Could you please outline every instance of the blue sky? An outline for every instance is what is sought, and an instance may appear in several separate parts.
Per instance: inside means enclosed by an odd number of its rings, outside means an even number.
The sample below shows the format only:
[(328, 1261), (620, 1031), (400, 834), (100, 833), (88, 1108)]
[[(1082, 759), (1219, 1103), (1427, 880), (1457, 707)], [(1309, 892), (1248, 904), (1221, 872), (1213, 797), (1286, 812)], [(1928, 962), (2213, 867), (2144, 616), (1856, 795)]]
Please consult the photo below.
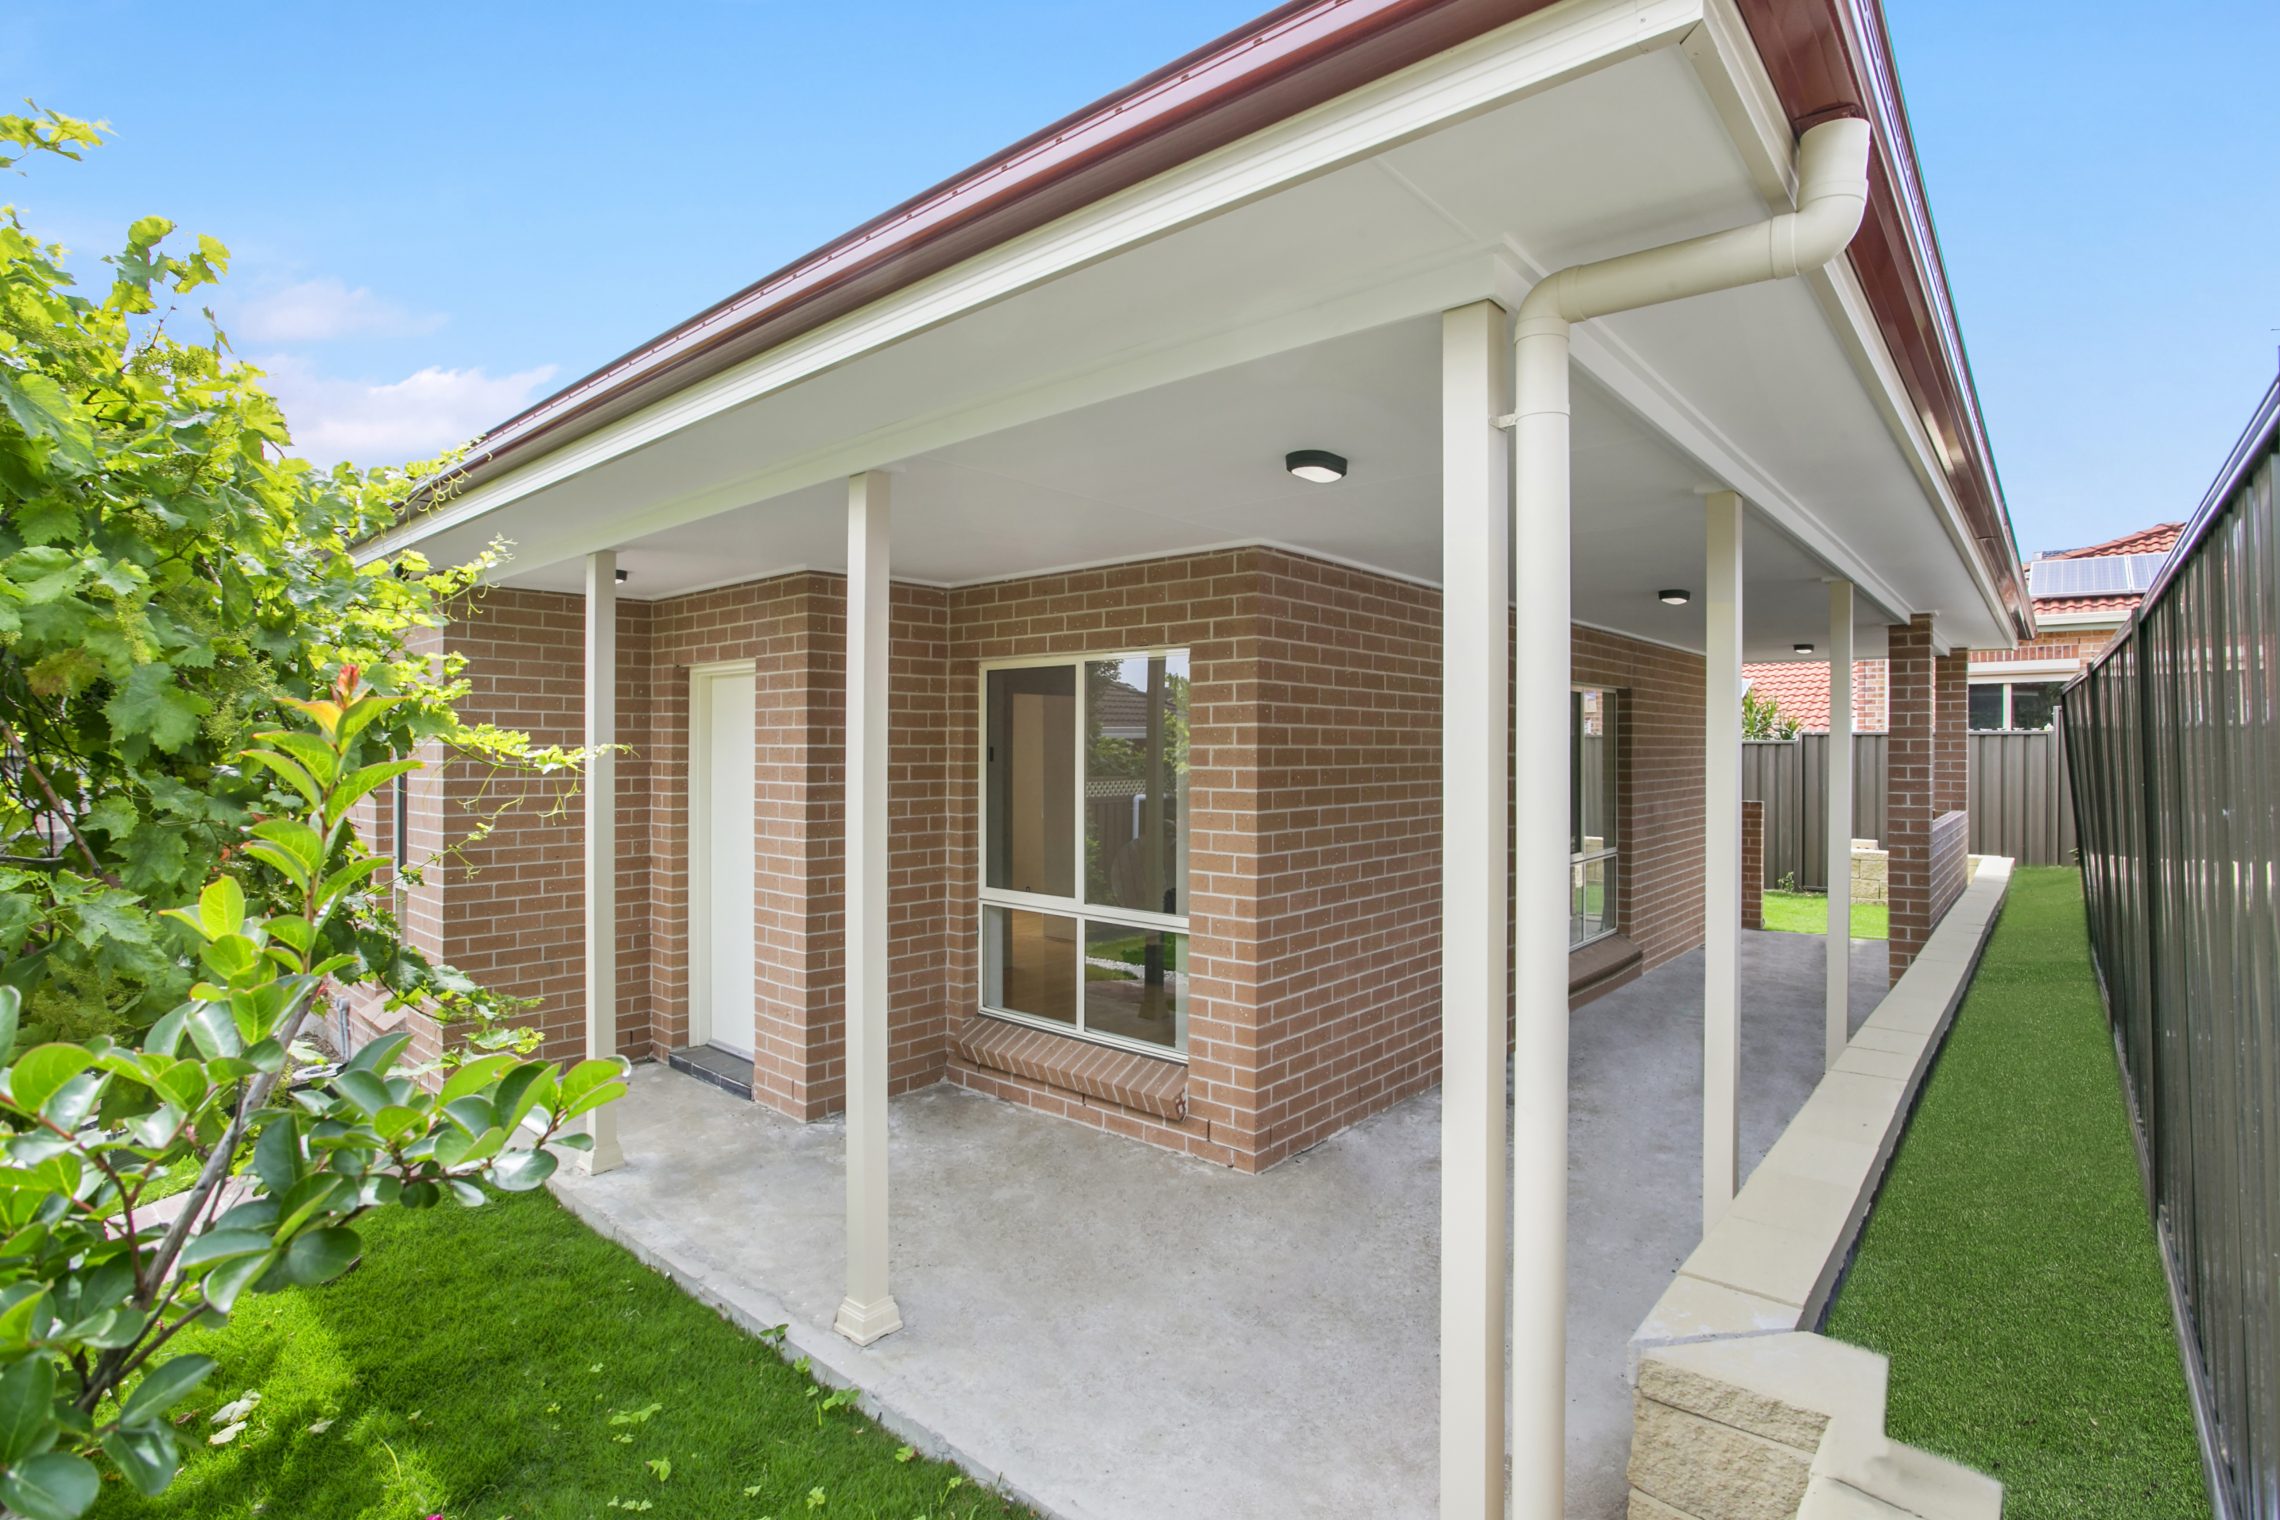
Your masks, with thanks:
[[(12, 94), (111, 122), (117, 137), (81, 166), (45, 166), (0, 186), (39, 232), (93, 253), (110, 249), (129, 220), (154, 210), (230, 244), (237, 262), (219, 305), (239, 350), (267, 366), (309, 453), (377, 461), (420, 453), (480, 428), (891, 204), (1249, 17), (1264, 1), (1153, 0), (1147, 6), (839, 4), (206, 6), (143, 47), (153, 13), (137, 5), (84, 1), (14, 19), (0, 34), (0, 74)], [(1958, 307), (2022, 549), (2076, 544), (2189, 513), (2274, 369), (2280, 322), (2280, 122), (2269, 107), (2280, 10), (2268, 0), (2198, 0), (2158, 7), (1889, 0), (1896, 51)]]

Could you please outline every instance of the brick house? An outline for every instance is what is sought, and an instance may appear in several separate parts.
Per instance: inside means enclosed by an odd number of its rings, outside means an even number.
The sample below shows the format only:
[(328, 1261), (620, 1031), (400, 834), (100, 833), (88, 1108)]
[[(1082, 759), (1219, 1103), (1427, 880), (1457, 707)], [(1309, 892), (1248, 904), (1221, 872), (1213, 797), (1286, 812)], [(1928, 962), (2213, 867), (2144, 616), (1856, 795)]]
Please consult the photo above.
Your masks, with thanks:
[[(541, 785), (407, 893), (406, 918), (425, 947), (534, 1006), (549, 1050), (673, 1062), (800, 1120), (845, 1115), (849, 1285), (838, 1328), (864, 1344), (900, 1325), (887, 1278), (888, 1099), (945, 1081), (1250, 1173), (1438, 1084), (1444, 1090), (1443, 1513), (1483, 1513), (1503, 1487), (1504, 1293), (1514, 1282), (1519, 1425), (1557, 1485), (1559, 1283), (1570, 1006), (1697, 947), (1706, 955), (1704, 1216), (1737, 1187), (1742, 663), (1816, 639), (1889, 661), (1913, 742), (1893, 751), (1895, 975), (1962, 882), (1964, 650), (2031, 638), (2033, 625), (1874, 9), (1809, 0), (1404, 0), (1372, 6), (1302, 0), (1198, 51), (785, 268), (483, 436), (455, 482), (372, 546), (448, 560), (503, 535), (515, 558), (438, 637), (470, 657), (470, 712), (554, 742), (607, 745), (573, 801)], [(510, 785), (440, 755), (376, 820), (421, 859), (496, 807)], [(1694, 236), (1648, 294), (1608, 258)], [(594, 1164), (617, 1164), (605, 1109)]]
[[(2052, 726), (2059, 690), (2098, 655), (2128, 621), (2181, 532), (2182, 524), (2162, 523), (2089, 546), (2047, 552), (2024, 565), (2036, 623), (2036, 637), (2010, 646), (1970, 651), (1968, 727), (1971, 731), (2037, 731)], [(1826, 732), (1830, 718), (1827, 662), (1792, 660), (1750, 663), (1744, 667), (1750, 686), (1808, 732)], [(1882, 660), (1854, 662), (1855, 732), (1887, 732), (1886, 667)]]

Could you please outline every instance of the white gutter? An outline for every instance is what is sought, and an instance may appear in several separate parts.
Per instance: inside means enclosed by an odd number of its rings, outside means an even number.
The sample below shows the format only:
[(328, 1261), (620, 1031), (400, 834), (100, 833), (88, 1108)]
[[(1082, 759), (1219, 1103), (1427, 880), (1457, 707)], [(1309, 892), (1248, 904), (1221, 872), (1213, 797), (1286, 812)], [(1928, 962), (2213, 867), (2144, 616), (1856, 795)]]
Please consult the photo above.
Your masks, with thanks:
[(1569, 365), (1571, 324), (1595, 317), (1816, 270), (1840, 254), (1857, 231), (1866, 206), (1870, 126), (1864, 119), (1817, 124), (1800, 141), (1798, 209), (1756, 224), (1558, 271), (1535, 285), (1518, 309), (1515, 336), (1513, 589), (1516, 609), (1514, 784), (1516, 1031), (1514, 1062), (1513, 1506), (1517, 1514), (1560, 1514), (1564, 1481), (1567, 1150), (1568, 1109), (1567, 926), (1569, 917), (1568, 722), (1571, 590)]

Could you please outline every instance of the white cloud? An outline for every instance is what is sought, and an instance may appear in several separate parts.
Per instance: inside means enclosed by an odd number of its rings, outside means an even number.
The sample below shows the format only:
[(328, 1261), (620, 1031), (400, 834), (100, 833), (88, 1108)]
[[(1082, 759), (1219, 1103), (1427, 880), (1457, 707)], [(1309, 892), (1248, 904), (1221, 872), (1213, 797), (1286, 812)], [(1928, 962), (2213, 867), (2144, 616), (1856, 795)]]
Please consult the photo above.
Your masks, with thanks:
[(415, 313), (377, 296), (366, 286), (351, 288), (338, 278), (324, 277), (281, 287), (251, 298), (228, 315), (225, 325), (234, 337), (260, 343), (323, 341), (353, 336), (414, 336), (436, 331), (446, 320), (440, 313)]
[(346, 459), (362, 465), (392, 464), (426, 457), (467, 440), (530, 405), (556, 373), (556, 366), (546, 365), (495, 376), (480, 368), (452, 369), (430, 366), (392, 383), (380, 384), (322, 376), (303, 360), (286, 354), (251, 360), (268, 374), (268, 387), (283, 408), (299, 455), (322, 465)]

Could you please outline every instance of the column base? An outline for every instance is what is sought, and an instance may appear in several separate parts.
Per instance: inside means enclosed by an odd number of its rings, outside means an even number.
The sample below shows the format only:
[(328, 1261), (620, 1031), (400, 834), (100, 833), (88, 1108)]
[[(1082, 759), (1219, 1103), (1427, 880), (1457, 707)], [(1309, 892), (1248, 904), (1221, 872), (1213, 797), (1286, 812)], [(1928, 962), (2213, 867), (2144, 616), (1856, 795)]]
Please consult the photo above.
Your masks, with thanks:
[(834, 1331), (860, 1346), (867, 1346), (902, 1328), (902, 1321), (895, 1300), (889, 1295), (866, 1305), (858, 1303), (851, 1298), (843, 1300), (835, 1318)]
[(614, 1115), (608, 1113), (606, 1108), (592, 1112), (586, 1132), (593, 1138), (592, 1149), (577, 1153), (579, 1166), (587, 1175), (597, 1175), (618, 1169), (624, 1164), (624, 1156), (618, 1138), (618, 1129)]

